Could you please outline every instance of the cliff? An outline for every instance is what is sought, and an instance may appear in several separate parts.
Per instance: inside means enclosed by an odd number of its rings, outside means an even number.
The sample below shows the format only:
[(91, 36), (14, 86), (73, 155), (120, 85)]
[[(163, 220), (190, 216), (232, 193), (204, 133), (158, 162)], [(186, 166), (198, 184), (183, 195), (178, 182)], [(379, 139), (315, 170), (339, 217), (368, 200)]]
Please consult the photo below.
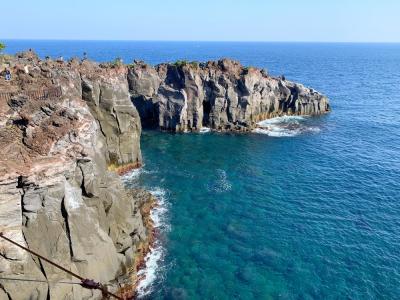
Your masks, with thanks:
[[(132, 294), (137, 283), (137, 272), (154, 238), (150, 210), (156, 202), (148, 192), (141, 190), (126, 190), (118, 175), (141, 166), (140, 137), (142, 126), (174, 131), (198, 131), (205, 127), (221, 131), (248, 131), (254, 128), (259, 120), (282, 115), (309, 115), (322, 114), (329, 111), (329, 103), (326, 97), (311, 89), (295, 83), (267, 75), (264, 71), (254, 68), (244, 68), (237, 62), (226, 59), (202, 64), (192, 63), (161, 64), (155, 67), (139, 62), (126, 66), (119, 63), (99, 64), (87, 61), (40, 60), (33, 52), (25, 52), (14, 57), (2, 58), (0, 87), (0, 232), (19, 243), (31, 248), (72, 271), (105, 284), (114, 292)], [(37, 280), (33, 282), (0, 279), (0, 299), (101, 299), (100, 292), (60, 282), (77, 281), (45, 262), (0, 239), (0, 277)], [(11, 70), (12, 81), (4, 80), (4, 66)]]
[[(0, 80), (0, 229), (5, 235), (86, 278), (90, 278), (109, 285), (110, 290), (116, 291), (121, 288), (132, 291), (136, 282), (136, 271), (150, 243), (152, 234), (149, 207), (155, 201), (149, 193), (139, 190), (126, 190), (117, 174), (139, 166), (141, 162), (140, 141), (141, 126), (139, 116), (129, 97), (126, 66), (112, 65), (103, 66), (88, 62), (39, 60), (34, 53), (30, 52), (9, 59), (6, 63), (13, 76), (11, 81)], [(0, 280), (0, 299), (101, 299), (101, 292), (83, 289), (78, 285), (61, 284), (60, 281), (78, 281), (70, 276), (5, 241), (0, 239), (0, 277), (41, 280), (45, 282), (35, 282)]]
[(268, 118), (285, 115), (316, 115), (325, 113), (330, 110), (328, 99), (319, 93), (300, 84), (270, 76), (265, 71), (255, 68), (245, 68), (238, 62), (227, 59), (205, 63), (187, 62), (180, 62), (173, 64), (162, 64), (152, 67), (142, 62), (136, 62), (129, 67), (128, 80), (133, 101), (140, 114), (143, 126), (173, 131), (199, 131), (203, 126), (220, 131), (248, 131), (257, 126), (257, 122)]

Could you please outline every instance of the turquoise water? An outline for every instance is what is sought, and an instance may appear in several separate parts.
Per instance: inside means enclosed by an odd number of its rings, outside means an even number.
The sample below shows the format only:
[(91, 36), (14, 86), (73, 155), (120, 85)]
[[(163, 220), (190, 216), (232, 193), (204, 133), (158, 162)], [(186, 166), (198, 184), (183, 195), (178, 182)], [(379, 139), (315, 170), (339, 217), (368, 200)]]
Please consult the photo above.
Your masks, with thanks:
[[(226, 56), (238, 59), (245, 64), (268, 68), (272, 74), (284, 74), (288, 79), (300, 81), (324, 93), (330, 98), (333, 112), (323, 117), (284, 120), (273, 125), (283, 133), (281, 137), (258, 134), (169, 134), (147, 131), (143, 133), (142, 148), (145, 165), (142, 171), (127, 179), (129, 185), (144, 186), (156, 193), (166, 210), (159, 213), (161, 257), (155, 270), (157, 277), (145, 297), (152, 299), (400, 299), (400, 104), (400, 44), (337, 44), (201, 43), (107, 42), (46, 42), (10, 41), (9, 52), (39, 46), (41, 55), (55, 55), (65, 48), (64, 57), (87, 49), (92, 58), (107, 60), (120, 55), (126, 62), (134, 58), (142, 58), (152, 63), (178, 59), (203, 60)], [(288, 122), (294, 126), (284, 126)]]

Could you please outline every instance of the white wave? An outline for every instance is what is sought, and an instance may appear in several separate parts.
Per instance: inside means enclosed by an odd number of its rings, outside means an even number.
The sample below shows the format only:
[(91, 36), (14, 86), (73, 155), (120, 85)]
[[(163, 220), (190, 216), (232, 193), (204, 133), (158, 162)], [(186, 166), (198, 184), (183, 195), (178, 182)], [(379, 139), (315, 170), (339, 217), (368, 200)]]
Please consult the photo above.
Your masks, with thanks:
[[(160, 272), (161, 268), (161, 262), (165, 252), (160, 240), (156, 240), (150, 249), (149, 253), (145, 256), (144, 261), (145, 261), (143, 269), (138, 272), (138, 276), (141, 278), (138, 284), (137, 289), (138, 297), (141, 298), (151, 293), (153, 284)], [(156, 206), (150, 211), (150, 217), (153, 222), (154, 228), (158, 230), (159, 232), (169, 230), (166, 214), (167, 214), (168, 208), (166, 197), (166, 191), (158, 187), (148, 190), (156, 199)], [(150, 171), (143, 168), (135, 169), (126, 174), (121, 177), (124, 183), (128, 185), (135, 185), (141, 174), (157, 172), (155, 171)]]
[(157, 228), (163, 227), (167, 227), (166, 218), (166, 214), (168, 210), (167, 206), (166, 197), (166, 191), (160, 188), (156, 188), (152, 190), (150, 190), (150, 192), (157, 200), (157, 205), (150, 213), (151, 218), (154, 224), (154, 227)]
[(143, 297), (151, 293), (151, 287), (153, 283), (157, 277), (157, 273), (159, 269), (159, 262), (163, 256), (164, 250), (162, 246), (157, 246), (156, 248), (151, 248), (149, 253), (145, 256), (145, 268), (139, 271), (138, 274), (139, 277), (143, 277), (143, 279), (138, 283), (137, 290), (139, 298)]
[(264, 129), (266, 128), (257, 128), (253, 130), (254, 133), (263, 134), (274, 137), (292, 137), (297, 135), (301, 132), (298, 130), (286, 130), (278, 128)]
[(309, 116), (279, 116), (281, 117), (277, 117), (273, 118), (264, 120), (257, 123), (258, 126), (262, 127), (267, 126), (273, 124), (292, 123), (297, 123), (300, 121), (304, 121)]
[(303, 133), (310, 132), (319, 132), (320, 128), (307, 126), (303, 123), (307, 120), (308, 116), (282, 116), (278, 117), (269, 119), (257, 123), (258, 127), (252, 131), (255, 133), (264, 134), (274, 137), (291, 137), (296, 136)]
[[(141, 298), (151, 293), (152, 291), (152, 286), (156, 279), (159, 272), (161, 268), (160, 264), (164, 256), (165, 249), (164, 248), (158, 239), (145, 257), (145, 265), (143, 269), (138, 272), (138, 276), (142, 278), (139, 282), (137, 287), (138, 297)], [(166, 221), (167, 206), (166, 193), (164, 189), (158, 188), (149, 191), (157, 200), (157, 206), (150, 211), (150, 216), (154, 224), (154, 227), (159, 230), (168, 230), (169, 228)]]
[(136, 181), (140, 176), (142, 174), (150, 174), (157, 173), (157, 171), (155, 170), (150, 171), (145, 169), (143, 165), (141, 168), (135, 169), (132, 170), (125, 174), (120, 177), (124, 183), (130, 185)]
[(140, 175), (140, 174), (144, 172), (144, 169), (142, 168), (137, 168), (139, 169), (134, 169), (125, 174), (121, 176), (122, 181), (125, 182), (131, 182), (133, 180), (137, 179)]
[(210, 128), (206, 127), (202, 127), (199, 132), (202, 133), (208, 133), (212, 130)]

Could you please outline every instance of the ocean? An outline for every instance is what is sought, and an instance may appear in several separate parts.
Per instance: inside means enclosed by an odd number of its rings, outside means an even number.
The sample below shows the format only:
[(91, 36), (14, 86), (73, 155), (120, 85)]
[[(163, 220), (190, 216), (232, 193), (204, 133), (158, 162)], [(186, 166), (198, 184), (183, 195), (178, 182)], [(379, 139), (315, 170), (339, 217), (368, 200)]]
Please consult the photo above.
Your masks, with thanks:
[(199, 61), (228, 57), (239, 60), (242, 64), (264, 68), (274, 75), (284, 74), (287, 79), (301, 82), (327, 95), (331, 101), (332, 113), (317, 117), (284, 117), (266, 121), (268, 129), (247, 134), (194, 133), (174, 134), (144, 131), (142, 136), (143, 168), (123, 177), (127, 185), (147, 188), (159, 199), (160, 205), (152, 214), (159, 232), (159, 239), (144, 271), (147, 277), (140, 287), (141, 297), (147, 299), (400, 299), (400, 44), (237, 43), (191, 42), (46, 41), (6, 41), (8, 54), (33, 47), (41, 56), (82, 57), (84, 50), (92, 60), (109, 61), (121, 56), (126, 64), (136, 59), (154, 64), (185, 59)]

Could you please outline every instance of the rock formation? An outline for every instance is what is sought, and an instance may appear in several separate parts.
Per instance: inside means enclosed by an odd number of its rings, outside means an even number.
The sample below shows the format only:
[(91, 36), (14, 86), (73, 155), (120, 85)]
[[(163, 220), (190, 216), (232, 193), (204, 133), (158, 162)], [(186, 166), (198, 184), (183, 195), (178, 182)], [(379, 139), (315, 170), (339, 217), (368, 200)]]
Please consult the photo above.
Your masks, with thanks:
[[(315, 91), (298, 84), (269, 76), (263, 70), (242, 67), (238, 62), (227, 60), (202, 64), (190, 63), (162, 64), (152, 68), (140, 61), (128, 66), (117, 63), (103, 65), (87, 61), (40, 60), (32, 51), (1, 60), (2, 65), (10, 69), (13, 79), (6, 82), (2, 73), (0, 81), (0, 230), (6, 236), (40, 253), (81, 276), (107, 284), (110, 290), (132, 293), (137, 282), (136, 274), (144, 256), (149, 250), (153, 237), (152, 223), (149, 214), (155, 200), (148, 192), (141, 190), (126, 190), (118, 175), (141, 165), (140, 139), (141, 125), (174, 131), (197, 131), (204, 127), (224, 131), (228, 130), (247, 131), (255, 127), (259, 120), (281, 115), (320, 114), (330, 111), (327, 98)], [(84, 289), (78, 285), (60, 284), (66, 281), (77, 282), (72, 277), (0, 238), (0, 277), (38, 280), (43, 282), (12, 281), (0, 279), (0, 299), (98, 299), (102, 297), (99, 291)]]
[(329, 111), (329, 103), (326, 97), (315, 91), (300, 84), (269, 76), (265, 71), (255, 68), (245, 68), (235, 61), (225, 59), (215, 62), (208, 62), (203, 64), (182, 62), (171, 64), (161, 64), (153, 68), (142, 62), (136, 62), (129, 67), (128, 79), (133, 101), (140, 114), (143, 126), (147, 126), (174, 131), (199, 131), (203, 126), (222, 131), (247, 131), (255, 127), (257, 122), (269, 118), (284, 115), (311, 115), (322, 114)]
[[(110, 171), (122, 172), (141, 165), (140, 141), (141, 128), (139, 116), (129, 97), (126, 66), (102, 66), (89, 62), (79, 63), (73, 60), (69, 62), (40, 61), (33, 53), (29, 52), (7, 61), (14, 78), (10, 81), (0, 80), (0, 231), (10, 238), (38, 252), (84, 277), (108, 284), (110, 289), (115, 291), (124, 286), (131, 292), (134, 286), (136, 273), (140, 260), (148, 249), (151, 236), (151, 224), (147, 207), (153, 202), (151, 195), (143, 191), (125, 189), (118, 175)], [(78, 285), (59, 284), (59, 281), (78, 281), (61, 271), (5, 241), (0, 239), (0, 277), (41, 280), (45, 282), (32, 282), (0, 280), (0, 299), (101, 299), (100, 291), (85, 290)]]

